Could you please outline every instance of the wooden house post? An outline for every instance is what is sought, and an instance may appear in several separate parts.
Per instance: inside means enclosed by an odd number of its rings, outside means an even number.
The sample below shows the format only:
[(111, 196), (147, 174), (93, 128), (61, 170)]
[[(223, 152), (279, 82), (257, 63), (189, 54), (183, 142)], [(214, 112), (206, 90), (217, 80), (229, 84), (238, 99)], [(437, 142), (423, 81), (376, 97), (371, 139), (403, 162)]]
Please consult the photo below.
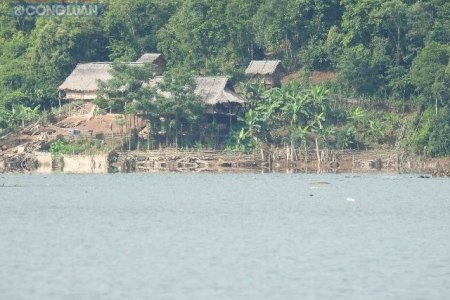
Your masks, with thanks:
[(62, 98), (61, 94), (61, 90), (59, 90), (58, 93), (59, 107), (59, 116), (61, 116), (61, 96)]

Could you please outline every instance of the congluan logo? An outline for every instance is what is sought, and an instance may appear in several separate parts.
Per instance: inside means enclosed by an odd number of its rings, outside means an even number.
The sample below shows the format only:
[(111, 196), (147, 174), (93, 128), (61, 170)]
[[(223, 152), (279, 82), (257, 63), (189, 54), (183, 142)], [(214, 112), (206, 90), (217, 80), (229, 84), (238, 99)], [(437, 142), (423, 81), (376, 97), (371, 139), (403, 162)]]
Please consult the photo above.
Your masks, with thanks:
[(35, 1), (25, 2), (20, 2), (14, 5), (11, 10), (11, 16), (16, 17), (96, 17), (100, 16), (102, 10), (103, 4), (99, 3), (96, 1), (83, 1), (71, 2), (64, 0), (60, 3), (46, 3), (51, 1), (44, 0), (40, 2)]

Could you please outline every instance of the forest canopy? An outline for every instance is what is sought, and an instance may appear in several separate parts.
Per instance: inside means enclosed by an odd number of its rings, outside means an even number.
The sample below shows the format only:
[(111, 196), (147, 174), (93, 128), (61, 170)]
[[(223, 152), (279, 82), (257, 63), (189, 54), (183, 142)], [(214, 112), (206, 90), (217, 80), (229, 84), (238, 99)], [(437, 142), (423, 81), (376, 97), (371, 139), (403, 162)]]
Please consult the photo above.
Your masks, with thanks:
[[(14, 107), (48, 109), (58, 102), (57, 87), (78, 63), (97, 61), (134, 61), (144, 53), (164, 53), (169, 69), (182, 68), (209, 75), (230, 75), (235, 83), (243, 80), (244, 71), (250, 60), (280, 59), (289, 73), (320, 71), (328, 71), (336, 74), (336, 79), (327, 86), (331, 92), (350, 97), (366, 97), (389, 101), (398, 101), (421, 110), (440, 108), (443, 113), (448, 111), (450, 95), (450, 3), (446, 0), (274, 0), (100, 0), (104, 8), (99, 18), (62, 18), (54, 17), (20, 18), (12, 17), (10, 12), (15, 0), (0, 0), (0, 128), (8, 128)], [(446, 124), (450, 122), (446, 117), (439, 116)]]

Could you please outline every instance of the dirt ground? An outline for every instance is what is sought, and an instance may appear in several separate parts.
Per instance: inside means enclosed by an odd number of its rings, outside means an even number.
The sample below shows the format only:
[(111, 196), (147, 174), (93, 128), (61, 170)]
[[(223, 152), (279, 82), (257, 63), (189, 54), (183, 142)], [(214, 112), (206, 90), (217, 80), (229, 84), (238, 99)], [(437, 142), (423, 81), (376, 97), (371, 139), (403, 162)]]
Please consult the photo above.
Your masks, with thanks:
[(69, 132), (73, 129), (83, 131), (93, 131), (93, 133), (120, 133), (121, 129), (117, 124), (116, 119), (122, 115), (116, 114), (107, 114), (105, 115), (95, 115), (92, 119), (88, 120), (88, 115), (77, 115), (71, 116), (58, 123), (61, 124), (72, 124), (68, 130)]
[[(30, 125), (24, 129), (13, 132), (0, 136), (0, 156), (10, 154), (17, 153), (19, 148), (23, 148), (30, 144), (37, 144), (48, 143), (55, 139), (59, 135), (70, 135), (73, 130), (79, 130), (81, 134), (90, 134), (94, 135), (99, 133), (110, 134), (110, 133), (119, 134), (122, 129), (117, 123), (117, 118), (121, 116), (117, 114), (95, 115), (92, 116), (89, 112), (83, 114), (77, 113), (61, 120), (54, 124), (50, 124), (44, 127), (40, 125), (34, 124)], [(138, 123), (143, 123), (140, 119)]]
[[(333, 80), (336, 78), (336, 74), (333, 72), (320, 72), (316, 71), (311, 74), (311, 84), (318, 84), (323, 82), (327, 80)], [(282, 78), (281, 82), (283, 83), (281, 84), (287, 84), (292, 81), (296, 81), (300, 82), (303, 80), (298, 72), (297, 73), (293, 73)]]

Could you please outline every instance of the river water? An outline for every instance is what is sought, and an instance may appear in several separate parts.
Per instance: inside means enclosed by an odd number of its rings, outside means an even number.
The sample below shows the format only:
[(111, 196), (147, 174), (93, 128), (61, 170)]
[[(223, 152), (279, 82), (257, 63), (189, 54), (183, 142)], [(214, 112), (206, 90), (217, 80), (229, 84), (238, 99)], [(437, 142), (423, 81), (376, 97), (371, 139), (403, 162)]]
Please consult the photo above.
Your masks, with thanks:
[(382, 299), (411, 300), (450, 299), (450, 181), (445, 179), (421, 179), (414, 175), (361, 175), (349, 174), (327, 175), (289, 174), (164, 174), (52, 175), (0, 175), (0, 299), (10, 300), (33, 299), (193, 299)]

